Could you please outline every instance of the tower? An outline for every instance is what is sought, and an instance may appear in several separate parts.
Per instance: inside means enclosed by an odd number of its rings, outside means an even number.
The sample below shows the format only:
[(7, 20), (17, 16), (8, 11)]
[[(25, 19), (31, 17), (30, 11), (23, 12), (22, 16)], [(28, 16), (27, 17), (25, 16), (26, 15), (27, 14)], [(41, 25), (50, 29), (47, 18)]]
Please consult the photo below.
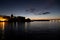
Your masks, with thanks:
[(11, 19), (13, 16), (13, 14), (11, 14)]

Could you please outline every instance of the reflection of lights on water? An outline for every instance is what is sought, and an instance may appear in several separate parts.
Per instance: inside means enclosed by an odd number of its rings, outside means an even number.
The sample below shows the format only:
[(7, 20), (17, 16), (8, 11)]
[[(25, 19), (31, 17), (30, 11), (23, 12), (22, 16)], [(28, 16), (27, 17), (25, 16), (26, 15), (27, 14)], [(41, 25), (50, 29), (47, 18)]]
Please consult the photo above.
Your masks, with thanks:
[(50, 20), (50, 22), (55, 22), (55, 20)]
[(3, 22), (3, 29), (4, 31), (5, 22)]
[(50, 22), (60, 22), (60, 20), (50, 20)]
[(2, 32), (1, 31), (2, 35), (2, 38), (1, 39), (5, 38), (4, 37), (4, 22), (0, 22), (0, 28)]
[(52, 22), (55, 22), (53, 19)]
[(59, 21), (60, 23), (60, 20)]
[(53, 22), (51, 20), (48, 22)]
[(0, 22), (0, 28), (2, 31), (2, 39), (4, 39), (4, 30), (6, 23), (7, 22)]
[(0, 27), (3, 31), (4, 30), (5, 22), (0, 22)]
[(0, 22), (0, 27), (2, 30), (2, 39), (4, 39), (4, 30), (5, 22)]

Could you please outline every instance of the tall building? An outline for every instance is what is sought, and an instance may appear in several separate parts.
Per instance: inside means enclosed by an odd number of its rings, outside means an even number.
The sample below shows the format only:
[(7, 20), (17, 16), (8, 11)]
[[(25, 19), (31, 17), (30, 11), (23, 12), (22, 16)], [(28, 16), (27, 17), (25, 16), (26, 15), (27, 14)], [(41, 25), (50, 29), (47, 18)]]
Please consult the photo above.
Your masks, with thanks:
[(12, 19), (14, 17), (12, 13), (11, 16)]

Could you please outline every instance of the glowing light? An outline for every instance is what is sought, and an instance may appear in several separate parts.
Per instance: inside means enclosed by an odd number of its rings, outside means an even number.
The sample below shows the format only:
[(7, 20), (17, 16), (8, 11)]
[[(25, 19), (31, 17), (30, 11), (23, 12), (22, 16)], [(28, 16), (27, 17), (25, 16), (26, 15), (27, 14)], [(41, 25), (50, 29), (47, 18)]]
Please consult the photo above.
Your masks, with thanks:
[(3, 31), (5, 27), (8, 23), (6, 22), (0, 22), (0, 29)]
[(5, 22), (3, 22), (3, 29), (4, 31)]
[(60, 23), (60, 20), (59, 21)]
[(0, 29), (4, 30), (5, 22), (0, 22)]
[(8, 21), (8, 20), (2, 17), (0, 17), (0, 21)]

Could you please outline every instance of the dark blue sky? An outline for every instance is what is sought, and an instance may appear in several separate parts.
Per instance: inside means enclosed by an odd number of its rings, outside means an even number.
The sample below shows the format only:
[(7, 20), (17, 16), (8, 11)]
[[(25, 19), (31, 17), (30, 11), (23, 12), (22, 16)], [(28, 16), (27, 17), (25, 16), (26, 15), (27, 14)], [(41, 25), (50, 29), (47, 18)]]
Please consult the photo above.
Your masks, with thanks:
[(60, 18), (60, 0), (0, 0), (0, 15), (9, 15), (14, 14), (16, 16), (25, 16), (26, 18), (30, 17), (28, 18), (34, 19), (38, 19), (51, 18)]

